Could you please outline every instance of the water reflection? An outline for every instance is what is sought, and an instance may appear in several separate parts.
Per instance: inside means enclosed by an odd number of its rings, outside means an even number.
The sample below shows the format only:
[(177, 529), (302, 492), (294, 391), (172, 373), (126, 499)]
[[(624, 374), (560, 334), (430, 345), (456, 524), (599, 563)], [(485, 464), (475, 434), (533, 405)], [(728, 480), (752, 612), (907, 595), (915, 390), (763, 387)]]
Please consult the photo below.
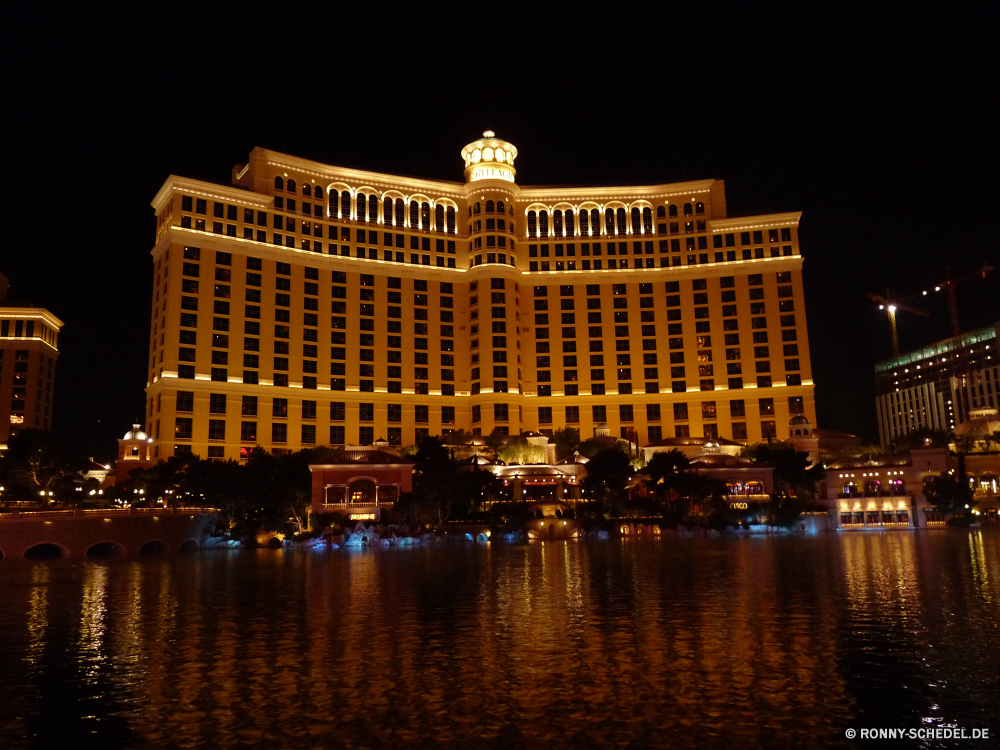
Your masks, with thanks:
[(942, 531), (828, 535), (816, 538), (688, 540), (393, 550), (351, 553), (239, 552), (81, 563), (13, 564), (0, 566), (1, 732), (7, 747), (47, 747), (69, 738), (84, 747), (284, 745), (288, 746), (503, 746), (604, 747), (612, 745), (710, 747), (786, 745), (837, 746), (848, 726), (917, 726), (921, 721), (987, 727), (1000, 682), (997, 630), (998, 535)]

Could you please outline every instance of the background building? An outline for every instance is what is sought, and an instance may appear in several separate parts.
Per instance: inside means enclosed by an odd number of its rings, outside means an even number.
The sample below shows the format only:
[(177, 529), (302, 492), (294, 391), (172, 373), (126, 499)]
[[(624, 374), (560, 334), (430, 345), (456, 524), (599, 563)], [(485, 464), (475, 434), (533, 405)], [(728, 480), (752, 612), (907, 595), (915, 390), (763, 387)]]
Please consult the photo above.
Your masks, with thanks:
[(63, 323), (47, 309), (27, 306), (7, 306), (8, 281), (0, 274), (0, 450), (5, 449), (10, 436), (22, 429), (51, 429), (55, 367), (58, 351), (58, 335)]
[(1000, 325), (1000, 321), (992, 325), (963, 334), (957, 339), (950, 338), (875, 365), (877, 395), (876, 402), (881, 444), (888, 445), (898, 437), (920, 429), (929, 429), (950, 432), (967, 419), (974, 409), (997, 407), (1000, 403), (1000, 361), (997, 357), (997, 344)]
[(577, 428), (586, 439), (599, 423), (645, 444), (667, 437), (725, 437), (741, 443), (788, 436), (789, 419), (800, 414), (816, 424), (795, 213), (729, 218), (722, 180), (594, 188), (517, 186), (515, 147), (489, 133), (462, 149), (465, 182), (416, 179), (335, 167), (258, 148), (233, 173), (231, 187), (171, 175), (157, 194), (146, 423), (156, 460), (185, 450), (209, 457), (238, 458), (257, 443), (270, 450), (295, 450), (316, 445), (370, 444), (382, 436), (392, 445), (409, 445), (428, 435), (463, 429), (480, 435)]

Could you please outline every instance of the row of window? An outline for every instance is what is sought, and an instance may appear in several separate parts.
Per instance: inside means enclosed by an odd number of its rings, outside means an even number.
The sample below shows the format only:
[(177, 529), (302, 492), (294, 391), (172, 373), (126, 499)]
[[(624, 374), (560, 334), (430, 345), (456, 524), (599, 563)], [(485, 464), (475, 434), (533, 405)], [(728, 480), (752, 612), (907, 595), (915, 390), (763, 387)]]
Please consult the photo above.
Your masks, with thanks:
[(14, 319), (6, 318), (0, 321), (0, 338), (39, 338), (56, 348), (58, 333), (44, 322), (31, 319)]
[[(570, 209), (562, 210), (558, 209), (551, 212), (551, 236), (550, 233), (550, 213), (547, 209), (527, 211), (528, 237), (562, 237), (606, 235), (653, 234), (653, 215), (651, 207), (642, 207), (634, 206), (629, 210), (623, 207), (605, 209), (603, 233), (601, 223), (601, 212), (598, 208), (576, 210)], [(678, 209), (676, 204), (670, 204), (669, 209), (664, 206), (657, 207), (657, 218), (678, 217)], [(705, 214), (705, 204), (699, 201), (693, 208), (691, 202), (684, 205), (684, 216)], [(665, 225), (658, 225), (659, 233), (665, 233)], [(704, 222), (700, 221), (702, 231)]]
[(387, 226), (406, 227), (412, 230), (435, 231), (450, 234), (457, 234), (456, 211), (454, 207), (437, 204), (432, 211), (430, 203), (426, 202), (410, 201), (407, 214), (407, 207), (403, 199), (387, 197), (382, 200), (376, 195), (367, 195), (362, 192), (355, 197), (348, 191), (339, 192), (331, 189), (328, 196), (328, 211), (330, 219), (351, 220), (370, 223), (381, 223)]
[[(195, 395), (193, 391), (176, 391), (176, 413), (193, 413), (195, 409)], [(223, 393), (210, 393), (208, 406), (210, 415), (227, 415), (229, 397)], [(240, 412), (242, 416), (258, 416), (261, 398), (244, 394), (240, 399)], [(696, 404), (702, 420), (716, 420), (721, 416), (717, 402), (713, 400)], [(289, 399), (276, 397), (271, 399), (271, 417), (286, 420), (289, 416)], [(302, 420), (315, 420), (320, 417), (318, 401), (302, 399), (299, 403)], [(330, 402), (328, 406), (329, 420), (334, 421), (347, 421), (347, 402)], [(745, 399), (733, 399), (728, 402), (730, 419), (747, 417), (747, 405)], [(431, 405), (413, 405), (413, 421), (418, 424), (430, 423)], [(676, 402), (671, 404), (674, 421), (685, 422), (690, 419), (689, 403)], [(358, 403), (358, 421), (375, 422), (375, 403)], [(386, 404), (386, 422), (403, 423), (403, 404)], [(509, 421), (510, 404), (496, 402), (493, 406), (493, 419), (496, 423)], [(758, 414), (762, 417), (775, 415), (774, 398), (761, 398), (757, 400)], [(662, 420), (662, 405), (658, 403), (646, 403), (646, 422), (658, 422)], [(599, 424), (608, 422), (608, 407), (604, 405), (591, 405), (592, 422)], [(618, 404), (619, 422), (635, 422), (635, 408), (632, 404)], [(580, 423), (580, 406), (564, 406), (564, 423), (571, 425)], [(787, 399), (789, 415), (796, 415), (805, 413), (802, 396), (792, 396)], [(440, 422), (444, 425), (456, 424), (455, 406), (440, 406)], [(538, 409), (539, 425), (553, 424), (553, 407), (543, 407)], [(482, 422), (482, 404), (472, 406), (472, 423)]]
[[(260, 442), (256, 421), (242, 421), (240, 425), (240, 442), (247, 446)], [(289, 443), (288, 424), (274, 422), (271, 426), (271, 443), (280, 445)], [(315, 445), (317, 441), (317, 425), (303, 423), (300, 427), (300, 441), (302, 445)], [(342, 425), (329, 425), (329, 445), (345, 445), (347, 441), (346, 427)], [(210, 440), (219, 443), (226, 441), (225, 424), (223, 420), (210, 420), (209, 430)], [(366, 425), (359, 425), (357, 442), (361, 445), (372, 445), (375, 441), (375, 427)], [(190, 418), (177, 418), (175, 440), (192, 440), (187, 436), (191, 428)], [(768, 440), (777, 438), (776, 422), (770, 420), (761, 420), (760, 427), (762, 438)], [(733, 422), (731, 426), (732, 439), (745, 441), (748, 437), (746, 422)], [(390, 426), (386, 431), (387, 442), (391, 445), (402, 446), (402, 428)], [(661, 426), (651, 424), (646, 431), (646, 442), (655, 444), (664, 438)], [(225, 454), (224, 445), (208, 445), (208, 458), (223, 458)], [(705, 424), (703, 431), (703, 437), (720, 438), (718, 424)], [(689, 425), (675, 425), (674, 437), (683, 438), (690, 437)], [(430, 429), (417, 427), (413, 430), (416, 443), (430, 436)], [(631, 427), (621, 427), (621, 438), (633, 440), (639, 436)], [(191, 446), (181, 442), (174, 447), (176, 454), (191, 453)], [(495, 429), (502, 437), (510, 434), (507, 425), (498, 425)], [(240, 450), (241, 458), (246, 459), (251, 449), (243, 446)], [(473, 427), (472, 435), (482, 435), (482, 428)]]

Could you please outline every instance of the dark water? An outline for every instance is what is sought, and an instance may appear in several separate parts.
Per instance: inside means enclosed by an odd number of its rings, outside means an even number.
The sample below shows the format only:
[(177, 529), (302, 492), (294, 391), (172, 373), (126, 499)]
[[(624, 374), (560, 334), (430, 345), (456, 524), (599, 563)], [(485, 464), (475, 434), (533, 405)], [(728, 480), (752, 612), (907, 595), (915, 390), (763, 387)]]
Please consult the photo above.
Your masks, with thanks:
[[(5, 748), (253, 747), (694, 747), (849, 747), (847, 727), (917, 727), (938, 724), (991, 728), (1000, 737), (1000, 533), (944, 531), (852, 533), (793, 538), (571, 543), (344, 552), (230, 551), (142, 560), (0, 564), (0, 745)], [(953, 740), (924, 746), (961, 747)]]

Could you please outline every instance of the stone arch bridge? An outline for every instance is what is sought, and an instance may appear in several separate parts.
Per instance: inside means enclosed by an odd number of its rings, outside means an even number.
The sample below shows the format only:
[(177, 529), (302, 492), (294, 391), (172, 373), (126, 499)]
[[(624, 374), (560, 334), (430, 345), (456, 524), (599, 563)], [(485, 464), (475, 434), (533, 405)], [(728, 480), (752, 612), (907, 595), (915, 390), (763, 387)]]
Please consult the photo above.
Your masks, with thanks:
[(7, 559), (100, 556), (115, 556), (197, 550), (211, 530), (216, 518), (214, 508), (172, 508), (168, 509), (110, 509), (14, 512), (0, 514), (0, 557)]

